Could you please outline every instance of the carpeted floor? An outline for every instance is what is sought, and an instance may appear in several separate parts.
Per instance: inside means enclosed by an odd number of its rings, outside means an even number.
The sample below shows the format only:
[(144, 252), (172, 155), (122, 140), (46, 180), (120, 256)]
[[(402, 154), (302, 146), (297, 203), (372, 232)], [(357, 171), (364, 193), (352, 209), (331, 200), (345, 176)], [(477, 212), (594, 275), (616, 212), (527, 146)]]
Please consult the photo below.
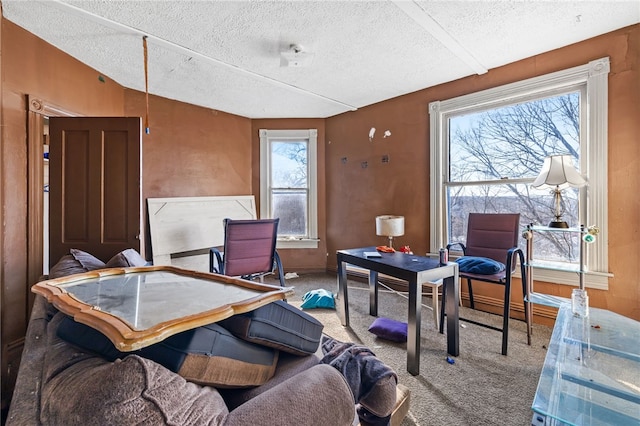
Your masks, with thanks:
[[(324, 332), (337, 340), (350, 341), (367, 346), (381, 359), (395, 370), (401, 383), (411, 390), (410, 411), (402, 426), (417, 425), (515, 425), (524, 426), (530, 424), (532, 414), (531, 406), (551, 334), (551, 328), (535, 324), (532, 345), (527, 345), (525, 322), (515, 320), (510, 321), (508, 356), (501, 356), (501, 333), (471, 324), (461, 322), (460, 335), (460, 354), (451, 365), (446, 360), (446, 335), (438, 333), (433, 320), (430, 298), (423, 296), (420, 373), (417, 377), (406, 372), (406, 343), (399, 344), (377, 338), (367, 330), (375, 318), (368, 315), (368, 291), (364, 282), (349, 280), (350, 328), (342, 327), (335, 310), (313, 309), (306, 311), (324, 323)], [(336, 276), (331, 274), (300, 274), (298, 278), (287, 279), (287, 285), (295, 287), (295, 295), (287, 300), (293, 305), (300, 306), (302, 297), (307, 291), (323, 288), (335, 294), (337, 290)], [(407, 322), (407, 301), (405, 296), (392, 291), (380, 291), (378, 312), (379, 316)], [(501, 317), (461, 307), (460, 316), (501, 326)]]

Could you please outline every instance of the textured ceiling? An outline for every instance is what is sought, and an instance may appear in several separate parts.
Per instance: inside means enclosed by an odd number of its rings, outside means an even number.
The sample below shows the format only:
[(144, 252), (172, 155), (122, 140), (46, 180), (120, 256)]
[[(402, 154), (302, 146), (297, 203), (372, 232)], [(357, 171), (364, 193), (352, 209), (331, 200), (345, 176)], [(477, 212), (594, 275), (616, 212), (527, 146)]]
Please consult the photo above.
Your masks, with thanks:
[[(474, 74), (640, 22), (640, 0), (568, 1), (447, 1), (159, 1), (115, 1), (107, 0), (51, 1), (1, 0), (4, 17), (128, 88), (145, 91), (142, 36), (147, 36), (149, 93), (251, 118), (328, 117), (418, 90)], [(280, 53), (292, 44), (300, 45), (309, 59), (298, 67), (282, 67)]]

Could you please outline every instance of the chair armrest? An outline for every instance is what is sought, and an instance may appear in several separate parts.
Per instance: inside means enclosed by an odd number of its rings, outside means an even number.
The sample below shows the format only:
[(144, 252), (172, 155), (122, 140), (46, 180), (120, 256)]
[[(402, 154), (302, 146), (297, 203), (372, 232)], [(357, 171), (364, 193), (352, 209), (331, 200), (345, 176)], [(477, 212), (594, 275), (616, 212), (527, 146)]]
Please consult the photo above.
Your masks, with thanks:
[(224, 274), (223, 255), (217, 247), (212, 247), (209, 251), (209, 272), (221, 274)]
[(514, 258), (517, 257), (519, 258), (521, 265), (522, 269), (524, 265), (524, 254), (522, 250), (518, 247), (511, 247), (507, 252), (507, 256), (505, 264), (507, 273), (510, 273), (514, 271), (516, 266), (516, 262), (514, 262)]
[(354, 398), (349, 387), (344, 378), (335, 368), (326, 364), (319, 364), (292, 377), (241, 405), (229, 413), (226, 419), (225, 426), (244, 426), (254, 424), (264, 426), (280, 426), (284, 424), (294, 424), (298, 426), (315, 426), (319, 424), (325, 424), (334, 426), (347, 426), (352, 425), (355, 415), (355, 405)]
[(460, 248), (464, 256), (466, 252), (466, 247), (463, 243), (459, 242), (454, 242), (456, 243), (451, 243), (447, 244), (446, 248), (449, 252), (450, 251), (452, 247), (456, 247), (456, 246), (460, 247)]

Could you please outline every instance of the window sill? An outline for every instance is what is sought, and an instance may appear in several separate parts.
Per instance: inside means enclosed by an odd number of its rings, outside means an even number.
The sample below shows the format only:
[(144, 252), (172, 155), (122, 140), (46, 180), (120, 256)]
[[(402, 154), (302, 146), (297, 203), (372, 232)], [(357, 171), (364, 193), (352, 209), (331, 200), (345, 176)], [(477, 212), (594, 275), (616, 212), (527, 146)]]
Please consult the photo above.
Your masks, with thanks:
[[(534, 266), (532, 264), (534, 282), (536, 281), (564, 285), (568, 285), (577, 287), (579, 284), (579, 278), (577, 270), (562, 270), (557, 268)], [(585, 273), (585, 287), (600, 290), (608, 290), (608, 279), (614, 277), (612, 273), (597, 272), (593, 271), (589, 271)], [(454, 261), (463, 253), (451, 251), (449, 261)], [(520, 267), (518, 266), (512, 276), (521, 279)], [(428, 253), (427, 256), (436, 258), (439, 254)]]
[[(579, 285), (579, 279), (578, 272), (560, 271), (533, 267), (533, 279), (534, 283), (533, 287), (535, 288), (535, 281), (565, 285), (568, 285), (576, 287)], [(614, 275), (610, 273), (592, 272), (585, 272), (585, 287), (600, 290), (608, 290), (608, 279)], [(514, 277), (521, 278), (519, 269), (513, 274)]]
[(317, 249), (318, 245), (319, 239), (278, 239), (276, 245), (276, 249)]

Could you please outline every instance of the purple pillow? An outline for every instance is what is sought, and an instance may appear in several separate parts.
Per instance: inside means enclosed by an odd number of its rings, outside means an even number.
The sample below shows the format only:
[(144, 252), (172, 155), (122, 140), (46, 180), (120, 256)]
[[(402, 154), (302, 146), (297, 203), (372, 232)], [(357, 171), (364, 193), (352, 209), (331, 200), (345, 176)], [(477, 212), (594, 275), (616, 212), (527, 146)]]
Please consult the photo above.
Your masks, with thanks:
[(379, 317), (371, 325), (368, 330), (369, 331), (377, 336), (377, 337), (396, 342), (407, 342), (407, 323), (394, 320), (387, 318)]
[(124, 267), (134, 267), (145, 266), (147, 262), (135, 249), (131, 248), (119, 252), (115, 255), (107, 262), (106, 266), (107, 268)]

